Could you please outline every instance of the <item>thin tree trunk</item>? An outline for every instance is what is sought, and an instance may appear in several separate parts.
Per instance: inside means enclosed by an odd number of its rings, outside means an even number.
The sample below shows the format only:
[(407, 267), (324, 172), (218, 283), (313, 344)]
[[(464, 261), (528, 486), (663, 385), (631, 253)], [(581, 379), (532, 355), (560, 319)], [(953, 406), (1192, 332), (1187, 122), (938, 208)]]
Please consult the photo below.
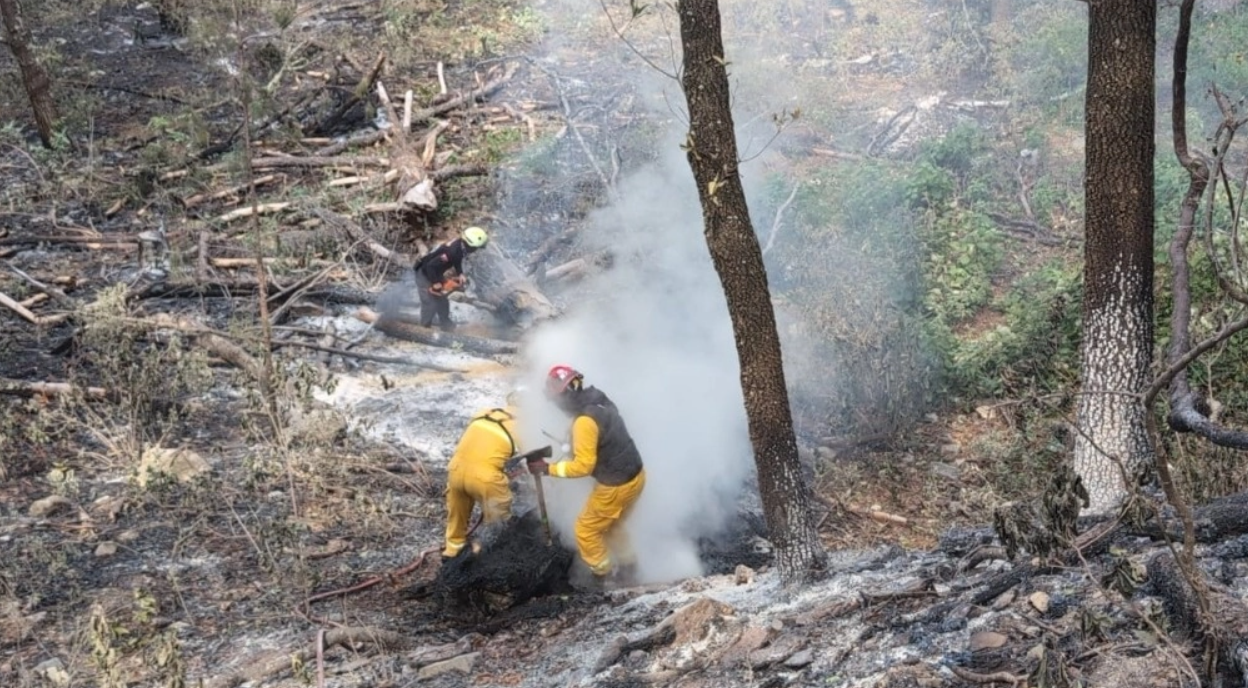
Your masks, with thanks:
[(1090, 495), (1089, 513), (1103, 513), (1118, 507), (1143, 468), (1152, 463), (1152, 451), (1147, 432), (1145, 411), (1139, 396), (1148, 387), (1153, 344), (1154, 120), (1156, 3), (1133, 0), (1089, 0), (1088, 79), (1086, 102), (1086, 228), (1083, 311), (1084, 333), (1081, 349), (1082, 387), (1078, 410), (1079, 433), (1073, 463)]
[(2, 15), (9, 47), (20, 69), (23, 85), (30, 100), (37, 129), (43, 146), (51, 149), (54, 124), (57, 118), (57, 112), (51, 93), (51, 83), (49, 75), (30, 49), (31, 35), (23, 23), (18, 0), (0, 0), (0, 15)]
[(741, 379), (765, 517), (781, 576), (788, 583), (802, 582), (822, 563), (823, 554), (811, 513), (811, 496), (801, 471), (784, 373), (780, 345), (761, 249), (751, 222), (740, 176), (717, 0), (680, 0), (678, 7), (683, 54), (682, 86), (687, 99), (690, 119), (687, 155), (697, 186), (703, 211), (706, 240), (726, 297), (738, 353)]

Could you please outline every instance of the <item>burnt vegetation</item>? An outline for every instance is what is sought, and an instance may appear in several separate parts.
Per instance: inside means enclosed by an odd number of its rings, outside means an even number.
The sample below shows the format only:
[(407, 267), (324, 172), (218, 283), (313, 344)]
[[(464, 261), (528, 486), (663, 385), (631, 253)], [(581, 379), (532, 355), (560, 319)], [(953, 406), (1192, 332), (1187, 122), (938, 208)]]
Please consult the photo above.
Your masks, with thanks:
[[(1242, 450), (1246, 397), (1242, 259), (1243, 93), (1244, 1), (1159, 9), (1162, 76), (1179, 113), (1157, 166), (1157, 359), (1143, 402), (1159, 469), (1113, 519), (1078, 518), (1088, 493), (1070, 472), (1079, 368), (1086, 14), (1081, 3), (941, 1), (862, 12), (851, 2), (720, 3), (749, 203), (784, 349), (794, 432), (827, 569), (797, 592), (768, 588), (775, 555), (752, 481), (721, 528), (695, 541), (705, 577), (589, 593), (577, 587), (572, 549), (548, 543), (534, 512), (474, 534), (481, 550), (439, 563), (444, 457), (368, 430), (322, 399), (341, 381), (375, 376), (383, 387), (468, 383), (479, 365), (513, 365), (528, 332), (593, 292), (592, 278), (648, 258), (584, 236), (594, 212), (637, 204), (624, 180), (659, 159), (687, 115), (634, 79), (674, 36), (662, 16), (611, 3), (571, 18), (507, 0), (294, 3), (284, 0), (0, 3), (6, 30), (0, 124), (0, 684), (49, 686), (432, 685), (809, 685), (872, 677), (884, 686), (1244, 685), (1248, 525)], [(488, 223), (496, 239), (460, 308), (480, 316), (451, 335), (422, 329), (401, 289), (413, 259), (462, 225)], [(460, 419), (440, 406), (415, 412), (449, 428)], [(781, 81), (808, 100), (794, 113)]]

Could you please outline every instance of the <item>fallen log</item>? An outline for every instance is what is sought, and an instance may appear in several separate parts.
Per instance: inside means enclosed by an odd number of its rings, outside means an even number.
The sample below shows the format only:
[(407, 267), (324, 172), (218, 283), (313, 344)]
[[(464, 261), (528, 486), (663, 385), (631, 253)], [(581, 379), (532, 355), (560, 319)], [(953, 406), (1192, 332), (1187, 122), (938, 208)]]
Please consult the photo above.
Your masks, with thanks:
[(502, 252), (496, 244), (491, 243), (484, 249), (475, 253), (469, 260), (468, 272), (472, 281), (472, 289), (481, 299), (495, 307), (497, 316), (511, 324), (527, 327), (558, 315), (558, 309), (523, 270)]
[(377, 330), (396, 338), (437, 347), (461, 349), (468, 352), (489, 356), (515, 353), (520, 349), (516, 343), (482, 337), (446, 332), (422, 326), (402, 314), (380, 314), (366, 307), (360, 307), (354, 316), (361, 321), (373, 324)]

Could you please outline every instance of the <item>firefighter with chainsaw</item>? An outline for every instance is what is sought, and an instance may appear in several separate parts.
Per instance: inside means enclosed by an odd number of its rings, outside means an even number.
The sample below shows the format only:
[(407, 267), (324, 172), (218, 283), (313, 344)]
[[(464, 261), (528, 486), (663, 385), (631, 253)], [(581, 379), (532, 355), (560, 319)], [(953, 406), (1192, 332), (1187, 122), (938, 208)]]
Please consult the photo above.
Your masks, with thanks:
[(481, 506), (482, 524), (508, 520), (511, 515), (512, 496), (506, 465), (518, 451), (516, 437), (517, 391), (508, 395), (507, 406), (482, 410), (475, 414), (463, 432), (448, 466), (448, 481), (446, 490), (447, 522), (443, 558), (448, 559), (457, 555), (466, 545), (469, 532), (468, 522), (475, 504)]
[(546, 381), (546, 395), (562, 410), (573, 419), (571, 435), (571, 456), (553, 464), (535, 458), (528, 461), (529, 470), (536, 476), (547, 475), (560, 478), (594, 477), (595, 485), (573, 527), (580, 558), (594, 576), (596, 585), (600, 587), (610, 574), (625, 579), (635, 567), (635, 560), (624, 522), (643, 491), (645, 475), (641, 457), (616, 406), (603, 392), (592, 386), (584, 386), (583, 374), (570, 367), (556, 364), (549, 372)]
[(440, 328), (449, 331), (454, 329), (454, 324), (451, 320), (449, 294), (464, 288), (467, 284), (463, 266), (464, 258), (487, 245), (488, 235), (482, 228), (473, 226), (465, 229), (460, 237), (440, 245), (415, 263), (416, 283), (421, 306), (421, 326), (430, 327), (436, 318)]

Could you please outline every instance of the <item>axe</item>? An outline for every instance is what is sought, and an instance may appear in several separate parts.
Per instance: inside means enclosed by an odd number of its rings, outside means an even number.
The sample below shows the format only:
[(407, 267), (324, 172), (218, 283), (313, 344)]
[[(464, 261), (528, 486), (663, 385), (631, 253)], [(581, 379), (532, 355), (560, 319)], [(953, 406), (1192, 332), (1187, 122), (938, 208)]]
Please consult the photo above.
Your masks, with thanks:
[[(509, 474), (520, 466), (522, 462), (527, 466), (530, 461), (549, 459), (553, 454), (552, 447), (548, 445), (516, 456), (506, 462), (505, 469)], [(551, 544), (552, 538), (548, 517), (541, 474), (533, 474), (535, 482), (540, 517), (546, 537), (547, 545)]]

